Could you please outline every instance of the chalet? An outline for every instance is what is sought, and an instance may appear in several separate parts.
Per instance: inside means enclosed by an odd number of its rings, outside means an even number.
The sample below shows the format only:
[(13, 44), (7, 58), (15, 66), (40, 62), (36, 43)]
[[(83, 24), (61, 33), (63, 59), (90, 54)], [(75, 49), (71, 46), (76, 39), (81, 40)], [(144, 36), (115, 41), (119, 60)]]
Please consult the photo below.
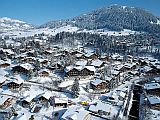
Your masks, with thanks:
[(27, 96), (26, 98), (21, 101), (21, 105), (25, 108), (29, 108), (33, 103), (34, 105), (34, 98), (30, 97), (31, 96)]
[(105, 80), (108, 84), (108, 88), (113, 88), (114, 86), (114, 82), (113, 84), (114, 80), (112, 77), (106, 76), (105, 75)]
[(41, 94), (40, 94), (36, 97), (40, 103), (45, 103), (49, 102), (49, 100), (52, 96), (50, 92), (46, 92)]
[(11, 105), (14, 99), (12, 99), (14, 98), (7, 95), (1, 95), (0, 98), (0, 109), (4, 109)]
[(107, 83), (105, 81), (98, 79), (96, 79), (90, 82), (90, 84), (92, 89), (97, 90), (103, 90), (107, 88)]
[(108, 61), (109, 60), (109, 56), (105, 55), (104, 55), (100, 57), (99, 60), (104, 61)]
[(115, 70), (122, 72), (124, 71), (124, 66), (121, 64), (117, 65), (114, 67), (114, 71)]
[(0, 109), (0, 119), (3, 120), (10, 120), (10, 118), (15, 114), (12, 112), (16, 110), (12, 107), (9, 107), (5, 109)]
[(21, 60), (24, 62), (26, 62), (32, 64), (36, 62), (36, 58), (34, 57), (26, 57)]
[(96, 60), (92, 60), (91, 65), (97, 67), (95, 68), (100, 68), (104, 66), (104, 62), (98, 59), (94, 59)]
[(132, 70), (136, 68), (136, 63), (125, 63), (124, 66), (125, 70)]
[(5, 68), (11, 65), (12, 64), (8, 61), (4, 61), (0, 60), (0, 68)]
[(23, 64), (17, 65), (13, 67), (12, 68), (12, 72), (14, 73), (19, 72), (17, 73), (27, 74), (33, 70), (34, 68), (31, 64), (27, 63)]
[(38, 61), (40, 62), (41, 66), (43, 66), (47, 65), (49, 61), (47, 60), (49, 59), (40, 59), (39, 57)]
[(4, 48), (0, 49), (0, 54), (4, 54), (9, 58), (13, 58), (11, 57), (15, 54), (14, 53), (11, 49), (2, 49)]
[(78, 71), (80, 70), (72, 66), (67, 66), (65, 70), (65, 71), (68, 77), (69, 76), (78, 76), (80, 72)]
[(145, 91), (146, 89), (147, 94), (151, 95), (155, 95), (160, 96), (160, 84), (156, 83), (146, 83), (144, 86)]
[(84, 55), (86, 59), (92, 59), (93, 60), (98, 58), (98, 55), (96, 53), (92, 53), (90, 52)]
[(87, 60), (80, 60), (76, 62), (75, 65), (78, 66), (86, 66), (87, 64)]
[(112, 60), (119, 61), (123, 61), (123, 56), (120, 55), (116, 53), (111, 56)]
[(111, 70), (111, 74), (113, 77), (118, 79), (119, 81), (120, 77), (120, 71), (116, 70)]
[(47, 69), (43, 69), (38, 72), (38, 73), (40, 77), (48, 77), (50, 75), (50, 71)]
[(68, 104), (68, 98), (64, 97), (53, 97), (52, 99), (51, 97), (52, 104), (50, 105), (53, 105), (55, 107), (65, 107), (66, 108)]
[(118, 111), (113, 105), (109, 104), (106, 103), (101, 101), (97, 101), (96, 103), (89, 106), (89, 111), (95, 113), (93, 114), (97, 114), (99, 116), (103, 116), (105, 119), (105, 117), (108, 118), (108, 117), (112, 119), (112, 117), (118, 113)]
[(79, 106), (73, 106), (67, 109), (67, 110), (62, 116), (61, 120), (90, 120), (91, 116), (88, 111), (86, 111), (83, 107)]
[(84, 68), (80, 71), (80, 75), (85, 76), (89, 76), (87, 75), (92, 76), (94, 75), (96, 70), (94, 66), (87, 66), (83, 67)]
[(160, 110), (160, 97), (154, 96), (148, 96), (147, 99), (148, 97), (149, 104), (152, 109)]
[(147, 60), (145, 60), (141, 58), (142, 59), (138, 59), (140, 60), (138, 61), (140, 65), (140, 66), (144, 66), (148, 64), (146, 61)]
[(11, 78), (5, 82), (5, 85), (10, 89), (21, 89), (23, 84), (23, 80), (21, 79), (13, 78)]
[(82, 54), (82, 52), (75, 50), (76, 51), (71, 51), (70, 53), (71, 55)]
[(144, 69), (146, 75), (152, 76), (157, 74), (157, 70), (152, 68), (148, 66), (145, 66)]
[(119, 98), (117, 98), (121, 101), (124, 101), (126, 96), (126, 93), (122, 91), (120, 91), (119, 96)]
[(68, 76), (83, 76), (94, 75), (95, 71), (95, 67), (93, 66), (79, 66), (77, 67), (73, 66), (70, 66), (66, 67), (65, 71)]
[(63, 71), (64, 70), (64, 66), (61, 62), (57, 62), (48, 67), (48, 69), (52, 70)]
[(84, 54), (80, 53), (81, 54), (77, 53), (79, 54), (75, 54), (75, 57), (78, 59), (85, 59), (86, 58)]

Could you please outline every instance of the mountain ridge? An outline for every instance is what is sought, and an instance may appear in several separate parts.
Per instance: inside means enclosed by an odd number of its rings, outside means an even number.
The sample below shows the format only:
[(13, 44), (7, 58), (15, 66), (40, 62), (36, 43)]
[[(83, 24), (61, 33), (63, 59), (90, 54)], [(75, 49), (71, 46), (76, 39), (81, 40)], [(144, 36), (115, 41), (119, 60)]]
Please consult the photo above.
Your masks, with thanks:
[(35, 27), (33, 25), (23, 21), (11, 18), (6, 17), (2, 17), (1, 19), (0, 17), (0, 31), (6, 31), (21, 30), (25, 30), (32, 29)]
[(159, 17), (155, 16), (147, 11), (144, 10), (140, 8), (130, 7), (126, 6), (114, 5), (110, 5), (112, 6), (100, 8), (96, 10), (94, 10), (88, 13), (75, 17), (71, 19), (62, 20), (54, 21), (47, 22), (47, 23), (40, 26), (39, 28), (43, 28), (47, 27), (52, 28), (57, 27), (61, 27), (66, 25), (70, 25), (78, 27), (84, 29), (107, 29), (113, 31), (121, 31), (124, 29), (128, 29), (138, 31), (151, 32), (151, 33), (160, 31), (160, 26)]

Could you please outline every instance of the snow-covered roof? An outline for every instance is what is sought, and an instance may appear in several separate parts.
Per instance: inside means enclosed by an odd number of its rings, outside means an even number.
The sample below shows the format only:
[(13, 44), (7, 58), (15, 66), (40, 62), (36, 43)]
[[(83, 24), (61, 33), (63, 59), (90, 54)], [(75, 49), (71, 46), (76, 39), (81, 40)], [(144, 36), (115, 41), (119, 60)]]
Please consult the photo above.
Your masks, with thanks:
[(98, 59), (95, 60), (92, 60), (91, 65), (96, 67), (100, 67), (103, 63), (104, 62)]
[(137, 64), (135, 63), (126, 63), (125, 62), (124, 67), (128, 68), (131, 68)]
[(105, 76), (105, 80), (107, 81), (111, 81), (112, 79), (112, 77)]
[(85, 109), (80, 106), (74, 105), (76, 106), (73, 106), (69, 108), (68, 109), (68, 110), (63, 114), (62, 119), (67, 120), (71, 119), (74, 120), (84, 120), (86, 117), (87, 116), (89, 115), (89, 112), (85, 110)]
[(113, 75), (117, 75), (121, 72), (116, 70), (115, 70), (111, 70), (111, 74)]
[(27, 70), (30, 70), (35, 68), (31, 65), (32, 64), (26, 63), (19, 65)]
[(14, 54), (14, 52), (10, 49), (3, 49), (2, 51), (10, 54)]
[(94, 66), (77, 66), (69, 65), (71, 66), (67, 66), (65, 70), (67, 72), (68, 72), (73, 69), (75, 69), (79, 71), (80, 71), (86, 68), (87, 69), (91, 71), (94, 71), (95, 73), (96, 70)]
[(55, 104), (58, 103), (68, 103), (68, 98), (66, 97), (55, 97), (54, 100), (55, 100)]
[(50, 73), (50, 70), (46, 69), (40, 69), (42, 70), (38, 71), (39, 73), (44, 72)]
[(113, 68), (116, 70), (121, 70), (123, 67), (123, 65), (119, 64), (121, 65), (117, 65), (116, 67)]
[(103, 82), (105, 82), (99, 79), (94, 79), (96, 80), (91, 81), (91, 85), (92, 84), (96, 86), (101, 83)]
[(38, 88), (40, 87), (35, 86), (31, 86), (29, 91), (25, 91), (23, 95), (24, 97), (23, 101), (24, 100), (28, 102), (31, 102), (31, 100), (39, 95), (44, 93), (45, 92), (40, 89)]
[(85, 66), (87, 64), (87, 60), (79, 60), (81, 61), (77, 61), (75, 64), (75, 65), (80, 66)]
[(147, 90), (156, 89), (160, 89), (160, 84), (156, 83), (148, 83), (144, 85), (144, 88)]
[(5, 63), (10, 64), (11, 64), (11, 60), (10, 59), (6, 61), (2, 60), (0, 60), (0, 64), (7, 64)]
[(50, 97), (52, 97), (52, 93), (48, 91), (47, 91), (43, 93), (41, 93), (36, 97), (38, 98), (42, 96), (43, 97), (49, 100)]
[(121, 56), (117, 53), (116, 53), (111, 56), (113, 59), (116, 59)]
[(91, 52), (87, 52), (89, 53), (85, 54), (86, 57), (89, 57), (95, 54), (96, 53)]
[(91, 71), (95, 72), (96, 70), (94, 66), (85, 66), (85, 68)]
[(152, 105), (155, 104), (160, 104), (160, 97), (154, 96), (149, 96), (147, 97), (151, 105), (152, 103)]
[(6, 79), (8, 80), (4, 83), (7, 84), (13, 82), (17, 84), (21, 84), (25, 81), (23, 79), (17, 78), (16, 77), (14, 78)]
[(38, 58), (38, 61), (41, 62), (48, 61), (48, 59), (46, 59)]
[(119, 93), (119, 96), (123, 97), (124, 99), (126, 94), (126, 93), (122, 91)]
[(106, 117), (112, 117), (118, 113), (118, 109), (115, 108), (117, 107), (110, 105), (112, 104), (108, 104), (106, 103), (101, 101), (97, 101), (95, 105), (93, 104), (94, 105), (90, 105), (89, 110), (94, 112), (98, 112), (100, 110), (110, 113), (110, 115)]

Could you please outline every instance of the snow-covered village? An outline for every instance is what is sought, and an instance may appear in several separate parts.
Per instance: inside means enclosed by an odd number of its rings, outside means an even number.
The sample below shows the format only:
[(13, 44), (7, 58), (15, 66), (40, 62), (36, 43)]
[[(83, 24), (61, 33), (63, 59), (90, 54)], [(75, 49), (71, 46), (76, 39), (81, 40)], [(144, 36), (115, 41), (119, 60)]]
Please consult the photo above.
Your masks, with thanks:
[[(160, 34), (160, 18), (142, 9), (131, 7), (116, 5), (111, 5), (71, 19), (64, 20), (52, 21), (37, 27), (19, 20), (6, 17), (0, 18), (0, 120), (160, 120)], [(136, 24), (132, 19), (135, 15), (139, 24)], [(104, 18), (113, 14), (112, 18)], [(119, 16), (120, 20), (116, 19), (116, 16)], [(131, 26), (127, 21), (131, 21)]]

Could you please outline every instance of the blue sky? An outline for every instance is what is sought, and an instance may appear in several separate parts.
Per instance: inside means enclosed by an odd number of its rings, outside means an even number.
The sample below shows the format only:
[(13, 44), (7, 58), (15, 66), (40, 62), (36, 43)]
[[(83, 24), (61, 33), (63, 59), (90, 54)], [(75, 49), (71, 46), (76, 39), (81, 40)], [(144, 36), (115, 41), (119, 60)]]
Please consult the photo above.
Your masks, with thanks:
[(28, 22), (32, 24), (39, 25), (48, 22), (48, 21), (62, 19), (71, 18), (75, 16), (77, 16), (84, 13), (92, 11), (92, 10), (106, 6), (109, 6), (113, 4), (125, 5), (129, 6), (138, 7), (145, 9), (158, 16), (160, 16), (160, 9), (159, 4), (160, 6), (160, 0), (0, 0), (0, 17), (9, 17), (19, 19)]

